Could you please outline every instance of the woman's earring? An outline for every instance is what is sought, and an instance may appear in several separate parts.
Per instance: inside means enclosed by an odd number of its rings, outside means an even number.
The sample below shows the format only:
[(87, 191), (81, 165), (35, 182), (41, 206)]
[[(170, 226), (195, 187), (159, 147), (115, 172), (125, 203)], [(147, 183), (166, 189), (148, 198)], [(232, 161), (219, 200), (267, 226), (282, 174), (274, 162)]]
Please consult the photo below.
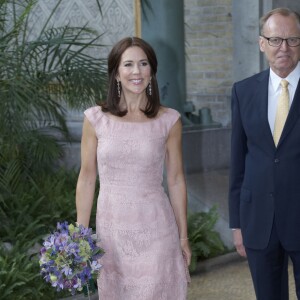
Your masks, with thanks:
[(118, 96), (120, 99), (121, 96), (120, 83), (121, 82), (117, 81), (117, 90)]
[(152, 89), (151, 82), (150, 80), (148, 87), (148, 93), (151, 97), (152, 93)]

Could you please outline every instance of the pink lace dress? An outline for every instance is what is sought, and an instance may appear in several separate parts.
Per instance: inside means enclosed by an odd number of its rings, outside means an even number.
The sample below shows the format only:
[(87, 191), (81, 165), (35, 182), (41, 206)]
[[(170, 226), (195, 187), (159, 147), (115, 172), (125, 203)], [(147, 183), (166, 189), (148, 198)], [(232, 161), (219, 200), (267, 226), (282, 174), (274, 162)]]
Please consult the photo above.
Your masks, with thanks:
[(143, 123), (120, 121), (112, 118), (102, 112), (100, 107), (96, 106), (85, 111), (85, 115), (95, 129), (98, 140), (97, 158), (100, 183), (100, 191), (97, 206), (97, 216), (96, 225), (97, 233), (101, 240), (99, 245), (107, 252), (101, 259), (102, 269), (98, 280), (99, 300), (186, 300), (188, 273), (181, 250), (177, 227), (173, 211), (168, 198), (162, 186), (164, 162), (166, 151), (166, 142), (170, 130), (180, 116), (178, 112), (169, 108), (158, 118)]

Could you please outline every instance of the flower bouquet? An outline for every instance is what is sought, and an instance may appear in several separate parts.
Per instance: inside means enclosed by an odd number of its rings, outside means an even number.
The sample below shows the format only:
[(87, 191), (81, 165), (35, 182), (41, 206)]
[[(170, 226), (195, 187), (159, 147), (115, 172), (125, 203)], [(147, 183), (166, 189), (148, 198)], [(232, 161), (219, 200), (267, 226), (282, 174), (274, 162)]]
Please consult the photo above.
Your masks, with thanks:
[(40, 259), (39, 261), (43, 278), (59, 291), (64, 290), (69, 290), (73, 295), (77, 292), (83, 292), (89, 296), (91, 291), (95, 292), (95, 282), (100, 269), (102, 267), (97, 260), (104, 254), (103, 250), (96, 245), (96, 239), (93, 238), (92, 229), (79, 225), (68, 224), (68, 222), (63, 222), (61, 223), (57, 223), (57, 230), (46, 238), (40, 251)]

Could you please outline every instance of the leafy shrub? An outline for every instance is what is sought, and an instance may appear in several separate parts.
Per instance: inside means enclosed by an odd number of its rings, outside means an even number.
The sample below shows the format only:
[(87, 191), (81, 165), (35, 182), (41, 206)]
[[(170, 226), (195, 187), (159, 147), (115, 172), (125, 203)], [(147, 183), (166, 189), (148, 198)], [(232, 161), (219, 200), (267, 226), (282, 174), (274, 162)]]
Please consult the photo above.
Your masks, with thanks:
[(188, 214), (188, 232), (189, 240), (192, 252), (192, 262), (191, 260), (190, 270), (193, 271), (196, 269), (197, 263), (198, 261), (224, 253), (225, 249), (224, 245), (222, 241), (218, 232), (213, 229), (217, 221), (218, 217), (216, 206), (214, 206), (207, 212), (196, 212)]
[(28, 299), (33, 300), (46, 299), (55, 299), (55, 296), (50, 289), (45, 286), (39, 273), (39, 266), (36, 260), (30, 258), (28, 251), (32, 245), (32, 243), (17, 242), (11, 250), (5, 249), (4, 244), (0, 244), (0, 281), (1, 299), (8, 299), (21, 300)]
[[(1, 299), (20, 299), (24, 300), (28, 299), (32, 300), (39, 299), (56, 299), (68, 293), (58, 293), (49, 285), (44, 281), (39, 273), (38, 253), (43, 236), (54, 229), (58, 221), (67, 220), (74, 222), (76, 217), (75, 202), (75, 190), (78, 172), (76, 171), (69, 171), (61, 170), (56, 174), (48, 174), (29, 184), (25, 182), (19, 185), (17, 189), (11, 194), (7, 193), (5, 200), (1, 203), (0, 216), (1, 221), (0, 232), (1, 239), (0, 246), (0, 281)], [(93, 218), (95, 218), (95, 207), (93, 210)]]

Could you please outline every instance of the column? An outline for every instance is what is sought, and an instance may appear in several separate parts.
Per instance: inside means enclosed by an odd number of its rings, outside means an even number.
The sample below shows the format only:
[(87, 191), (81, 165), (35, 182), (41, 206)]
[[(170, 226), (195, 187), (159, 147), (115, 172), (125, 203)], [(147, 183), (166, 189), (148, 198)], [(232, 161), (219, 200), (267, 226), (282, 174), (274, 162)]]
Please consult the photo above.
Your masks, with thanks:
[(233, 77), (234, 81), (242, 80), (243, 79), (261, 71), (261, 57), (258, 42), (259, 34), (260, 0), (233, 0), (233, 7), (232, 11), (233, 21), (233, 58)]
[(158, 73), (157, 77), (160, 91), (160, 95), (162, 104), (176, 109), (181, 112), (183, 112), (183, 107), (185, 102), (186, 92), (184, 41), (184, 5), (183, 0), (153, 0), (149, 1), (151, 6), (149, 9), (144, 3), (142, 13), (142, 18), (141, 22), (142, 26), (142, 38), (151, 44), (157, 54), (158, 62)]

